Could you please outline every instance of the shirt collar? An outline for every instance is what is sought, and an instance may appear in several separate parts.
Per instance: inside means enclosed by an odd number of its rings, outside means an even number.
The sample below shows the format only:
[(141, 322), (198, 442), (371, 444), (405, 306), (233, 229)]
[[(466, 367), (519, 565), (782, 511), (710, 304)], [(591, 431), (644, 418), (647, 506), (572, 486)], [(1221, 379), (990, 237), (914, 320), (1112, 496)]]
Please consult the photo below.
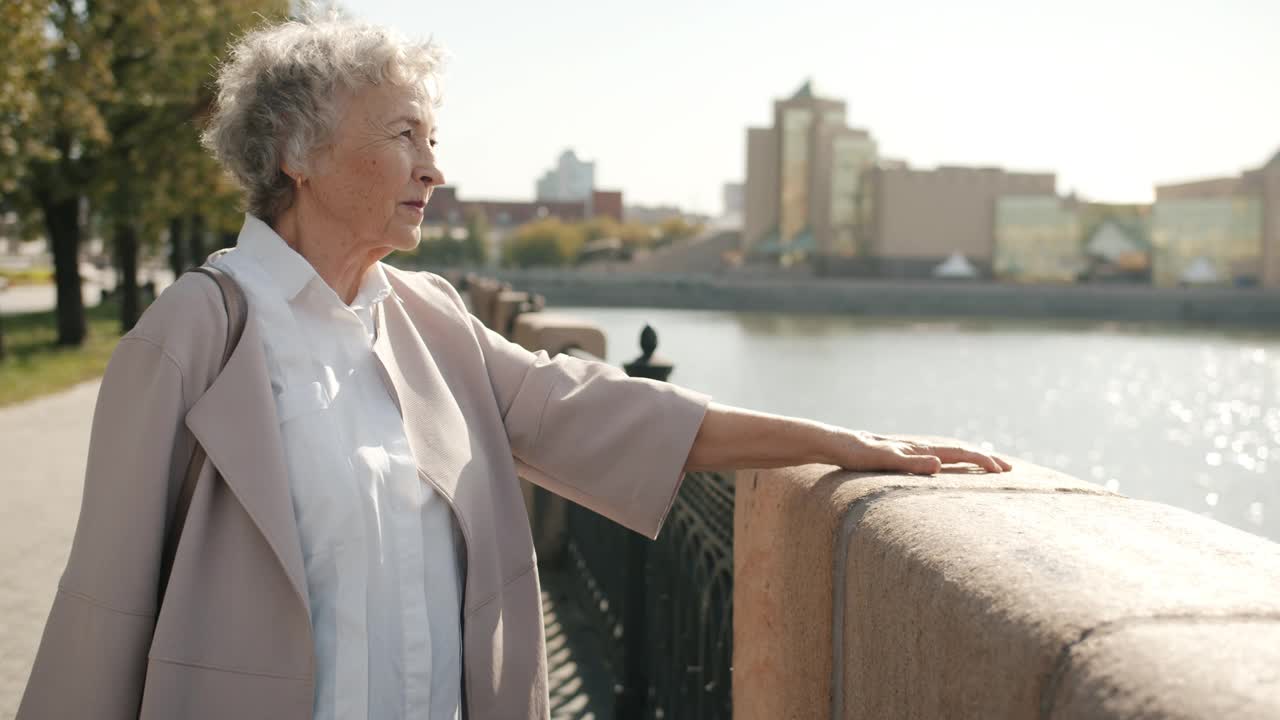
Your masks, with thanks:
[[(292, 302), (312, 282), (324, 284), (312, 265), (302, 256), (291, 248), (284, 239), (265, 222), (251, 214), (246, 214), (245, 221), (237, 241), (237, 249), (246, 252), (265, 270), (286, 300)], [(351, 307), (372, 306), (395, 294), (381, 262), (377, 262), (366, 275)]]
[(245, 252), (255, 260), (266, 272), (285, 298), (291, 302), (312, 280), (319, 280), (319, 276), (309, 262), (294, 250), (265, 222), (251, 214), (246, 214), (245, 221), (237, 241), (237, 249)]
[(387, 298), (395, 295), (394, 290), (389, 281), (381, 262), (376, 262), (363, 279), (361, 287), (350, 306), (354, 307), (371, 307)]

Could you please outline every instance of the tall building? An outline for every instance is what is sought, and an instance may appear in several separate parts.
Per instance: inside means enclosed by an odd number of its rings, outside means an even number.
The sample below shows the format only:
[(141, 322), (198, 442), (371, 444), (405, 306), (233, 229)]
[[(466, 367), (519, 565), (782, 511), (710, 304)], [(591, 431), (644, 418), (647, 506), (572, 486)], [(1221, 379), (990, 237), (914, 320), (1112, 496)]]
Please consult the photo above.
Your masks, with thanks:
[(535, 197), (540, 202), (581, 202), (589, 199), (594, 188), (595, 162), (580, 161), (572, 149), (567, 149), (560, 155), (556, 167), (548, 171), (537, 181)]
[[(859, 235), (866, 240), (860, 248), (860, 263), (865, 273), (895, 277), (929, 277), (942, 262), (957, 254), (969, 261), (984, 277), (991, 274), (995, 258), (997, 206), (1003, 200), (1011, 213), (1016, 204), (1021, 215), (1055, 213), (1045, 198), (1055, 195), (1056, 178), (1053, 173), (1010, 172), (994, 167), (942, 167), (932, 170), (919, 170), (899, 163), (876, 166), (863, 175)], [(1015, 202), (1006, 198), (1023, 196), (1040, 197), (1040, 201)], [(1057, 242), (1062, 243), (1063, 229), (1052, 230)], [(1061, 227), (1066, 220), (1052, 220)]]
[(1153, 258), (1153, 283), (1165, 286), (1189, 284), (1256, 285), (1280, 288), (1280, 155), (1279, 151), (1263, 166), (1236, 176), (1157, 186), (1152, 224)]
[(739, 216), (743, 213), (744, 199), (744, 184), (735, 182), (723, 183), (723, 207), (722, 214), (725, 216)]
[(808, 81), (790, 98), (774, 102), (774, 120), (772, 128), (748, 128), (743, 239), (747, 253), (788, 256), (816, 254), (849, 256), (857, 253), (858, 199), (863, 172), (877, 160), (877, 146), (867, 131), (846, 126), (846, 103), (816, 96)]

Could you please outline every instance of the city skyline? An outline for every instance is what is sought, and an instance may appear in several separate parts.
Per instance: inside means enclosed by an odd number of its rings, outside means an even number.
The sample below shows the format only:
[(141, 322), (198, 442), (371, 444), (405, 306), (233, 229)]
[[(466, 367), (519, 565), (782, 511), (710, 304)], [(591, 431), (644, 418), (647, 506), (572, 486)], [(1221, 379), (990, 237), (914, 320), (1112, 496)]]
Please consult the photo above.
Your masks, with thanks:
[(599, 162), (597, 184), (621, 189), (637, 204), (673, 203), (695, 210), (718, 213), (721, 183), (744, 180), (743, 129), (768, 122), (774, 98), (788, 96), (810, 76), (818, 93), (848, 101), (848, 123), (875, 133), (884, 155), (918, 165), (996, 165), (1015, 170), (1057, 172), (1060, 190), (1103, 202), (1151, 202), (1155, 185), (1208, 176), (1231, 175), (1263, 162), (1280, 147), (1280, 97), (1268, 91), (1280, 61), (1280, 44), (1269, 41), (1280, 26), (1280, 4), (1258, 0), (1110, 3), (1093, 0), (1027, 5), (1008, 0), (963, 4), (923, 1), (877, 6), (811, 1), (778, 6), (754, 1), (688, 5), (656, 0), (642, 12), (570, 0), (540, 4), (478, 3), (421, 4), (400, 0), (376, 0), (352, 9), (357, 15), (416, 36), (432, 36), (451, 51), (441, 115), (442, 161), (450, 181), (477, 195), (520, 198), (558, 153), (568, 147)]

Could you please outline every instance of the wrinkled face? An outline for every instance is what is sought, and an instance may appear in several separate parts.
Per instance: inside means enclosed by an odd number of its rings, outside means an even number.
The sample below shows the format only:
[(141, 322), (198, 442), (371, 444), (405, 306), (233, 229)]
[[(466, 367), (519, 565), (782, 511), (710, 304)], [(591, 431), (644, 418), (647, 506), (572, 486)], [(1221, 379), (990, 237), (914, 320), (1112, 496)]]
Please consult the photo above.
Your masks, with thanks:
[(424, 209), (432, 189), (445, 181), (435, 159), (436, 130), (430, 100), (413, 88), (387, 84), (364, 87), (339, 98), (340, 118), (330, 145), (320, 148), (312, 161), (312, 172), (307, 177), (310, 204), (321, 220), (346, 233), (354, 245), (392, 250), (413, 250), (419, 242)]

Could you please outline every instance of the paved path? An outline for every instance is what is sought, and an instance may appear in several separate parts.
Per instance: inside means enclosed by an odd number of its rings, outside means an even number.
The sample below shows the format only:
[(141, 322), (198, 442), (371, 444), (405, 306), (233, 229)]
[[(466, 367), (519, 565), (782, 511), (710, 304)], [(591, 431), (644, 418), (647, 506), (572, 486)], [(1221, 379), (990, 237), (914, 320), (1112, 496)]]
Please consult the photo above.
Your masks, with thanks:
[[(13, 718), (21, 697), (53, 596), (66, 560), (78, 516), (91, 420), (99, 383), (95, 381), (25, 404), (0, 409), (0, 718)], [(553, 717), (604, 720), (612, 719), (612, 690), (598, 663), (592, 633), (580, 614), (563, 599), (559, 577), (550, 574), (543, 579)]]
[(552, 717), (579, 720), (613, 720), (613, 679), (602, 661), (605, 656), (604, 638), (566, 594), (570, 579), (557, 572), (542, 572), (541, 580), (549, 675), (549, 691)]
[(25, 404), (0, 409), (0, 718), (14, 717), (53, 597), (66, 560), (78, 516), (91, 419), (99, 384), (95, 381)]
[[(49, 311), (56, 307), (56, 289), (51, 283), (39, 285), (15, 285), (0, 290), (0, 315), (10, 315)], [(115, 288), (116, 282), (114, 270), (106, 269), (97, 273), (96, 280), (86, 279), (82, 286), (82, 297), (86, 307), (96, 306), (101, 302), (103, 291)], [(139, 282), (155, 281), (157, 293), (161, 292), (173, 282), (173, 273), (167, 269), (143, 270)]]
[[(12, 315), (42, 312), (54, 309), (56, 302), (56, 291), (53, 285), (17, 285), (0, 290), (0, 315)], [(82, 287), (83, 301), (86, 307), (96, 306), (101, 302), (102, 288), (94, 283), (85, 283)]]

